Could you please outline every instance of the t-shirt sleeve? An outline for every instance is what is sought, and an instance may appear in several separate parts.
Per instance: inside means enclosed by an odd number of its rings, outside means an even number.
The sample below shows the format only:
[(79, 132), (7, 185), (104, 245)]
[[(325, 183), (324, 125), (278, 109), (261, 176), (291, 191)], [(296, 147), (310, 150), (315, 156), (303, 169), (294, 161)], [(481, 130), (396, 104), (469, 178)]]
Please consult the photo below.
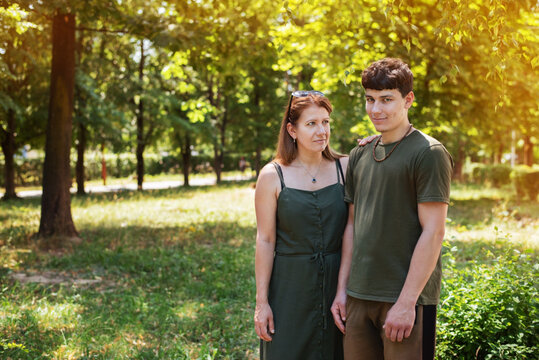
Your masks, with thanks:
[(353, 203), (354, 201), (355, 189), (356, 183), (354, 180), (354, 169), (357, 162), (362, 152), (362, 147), (357, 146), (350, 152), (348, 165), (346, 173), (345, 190), (344, 201), (348, 203)]
[(453, 170), (453, 161), (449, 153), (442, 144), (431, 145), (431, 146), (424, 151), (419, 158), (419, 162), (418, 175), (416, 180), (417, 198), (418, 203), (427, 202), (443, 202), (449, 204), (451, 178)]

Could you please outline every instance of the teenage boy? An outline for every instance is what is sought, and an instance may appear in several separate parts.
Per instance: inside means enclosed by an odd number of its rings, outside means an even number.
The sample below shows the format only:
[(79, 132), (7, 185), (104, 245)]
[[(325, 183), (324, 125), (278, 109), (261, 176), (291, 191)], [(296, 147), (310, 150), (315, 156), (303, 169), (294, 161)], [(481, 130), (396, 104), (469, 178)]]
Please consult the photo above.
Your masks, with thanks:
[(441, 143), (413, 127), (408, 120), (408, 111), (414, 101), (413, 76), (407, 64), (398, 59), (386, 58), (370, 65), (362, 74), (362, 84), (365, 90), (367, 114), (381, 136), (367, 145), (354, 148), (350, 154), (346, 183), (345, 201), (349, 202), (349, 221), (353, 221), (353, 237), (343, 237), (343, 249), (337, 294), (331, 310), (336, 324), (344, 334), (345, 359), (386, 359), (413, 360), (434, 358), (436, 307), (439, 300), (441, 277), (441, 248), (444, 235), (453, 162), (450, 155)]

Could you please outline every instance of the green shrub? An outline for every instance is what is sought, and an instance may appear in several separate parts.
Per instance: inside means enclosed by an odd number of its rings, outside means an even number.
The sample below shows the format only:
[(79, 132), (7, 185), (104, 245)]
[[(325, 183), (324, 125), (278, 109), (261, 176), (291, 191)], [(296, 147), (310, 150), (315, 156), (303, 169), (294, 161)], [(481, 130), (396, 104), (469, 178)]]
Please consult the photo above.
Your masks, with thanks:
[(485, 165), (483, 164), (477, 164), (473, 167), (471, 177), (473, 181), (474, 182), (479, 184), (483, 183), (486, 179), (486, 174), (485, 169), (484, 171)]
[(504, 165), (500, 164), (498, 165), (493, 165), (488, 167), (489, 176), (494, 186), (497, 187), (511, 183), (510, 177), (511, 171), (511, 167), (508, 165)]
[(472, 171), (472, 177), (475, 183), (482, 184), (489, 183), (495, 187), (499, 187), (510, 183), (511, 167), (508, 165), (503, 164), (487, 165), (481, 164), (477, 164)]
[(532, 201), (536, 199), (539, 192), (539, 172), (531, 168), (523, 166), (514, 170), (511, 175), (513, 179), (513, 183), (518, 196), (522, 198), (526, 196)]
[[(15, 173), (15, 185), (40, 185), (41, 183), (43, 168), (43, 158), (38, 158), (24, 159), (20, 156), (16, 156), (14, 161)], [(0, 187), (5, 187), (4, 167), (4, 163), (0, 163)]]
[(536, 354), (539, 330), (538, 291), (536, 280), (539, 268), (530, 255), (515, 252), (494, 259), (489, 263), (480, 264), (473, 262), (468, 266), (460, 269), (456, 268), (451, 254), (446, 254), (444, 274), (445, 278), (442, 293), (442, 302), (438, 318), (437, 351), (440, 359), (537, 359)]

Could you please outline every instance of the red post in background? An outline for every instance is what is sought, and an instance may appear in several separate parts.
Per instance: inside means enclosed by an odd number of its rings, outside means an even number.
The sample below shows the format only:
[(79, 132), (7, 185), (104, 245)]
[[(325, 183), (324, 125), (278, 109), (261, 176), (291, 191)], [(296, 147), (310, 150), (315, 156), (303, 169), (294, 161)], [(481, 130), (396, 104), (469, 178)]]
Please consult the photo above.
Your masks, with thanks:
[(105, 154), (105, 147), (103, 142), (101, 145), (102, 156), (101, 167), (102, 167), (101, 172), (101, 176), (103, 180), (103, 184), (105, 187), (106, 183), (107, 173), (106, 167)]

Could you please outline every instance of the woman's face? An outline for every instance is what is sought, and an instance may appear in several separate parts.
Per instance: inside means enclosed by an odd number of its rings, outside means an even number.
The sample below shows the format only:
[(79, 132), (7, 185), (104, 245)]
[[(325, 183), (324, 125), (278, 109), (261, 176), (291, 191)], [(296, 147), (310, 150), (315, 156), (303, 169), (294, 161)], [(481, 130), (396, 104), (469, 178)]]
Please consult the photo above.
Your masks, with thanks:
[(330, 133), (330, 119), (328, 111), (324, 108), (316, 105), (311, 105), (303, 110), (295, 125), (289, 123), (287, 127), (290, 135), (296, 139), (298, 150), (317, 152), (321, 152), (329, 145)]

